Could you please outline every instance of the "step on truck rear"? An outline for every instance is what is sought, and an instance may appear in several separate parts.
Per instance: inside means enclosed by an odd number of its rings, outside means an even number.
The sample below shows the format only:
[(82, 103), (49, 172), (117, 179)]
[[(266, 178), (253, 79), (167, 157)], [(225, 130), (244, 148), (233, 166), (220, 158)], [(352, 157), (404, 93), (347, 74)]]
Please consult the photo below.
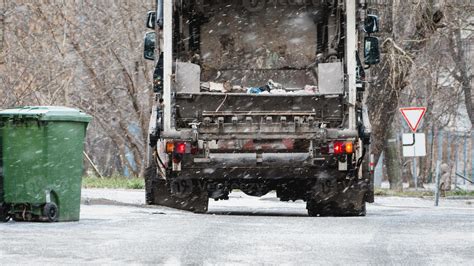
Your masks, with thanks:
[(157, 0), (157, 10), (148, 13), (147, 27), (154, 30), (146, 33), (144, 56), (156, 63), (153, 85), (155, 101), (150, 121), (149, 138), (149, 165), (146, 175), (146, 199), (148, 204), (162, 205), (197, 212), (207, 212), (209, 199), (226, 200), (232, 191), (238, 189), (251, 196), (262, 196), (273, 190), (281, 201), (305, 200), (310, 216), (339, 215), (365, 215), (366, 202), (374, 202), (373, 179), (369, 165), (371, 127), (364, 101), (367, 84), (365, 69), (380, 61), (378, 38), (371, 36), (378, 31), (378, 17), (367, 13), (366, 1), (246, 1), (204, 1), (187, 1)]

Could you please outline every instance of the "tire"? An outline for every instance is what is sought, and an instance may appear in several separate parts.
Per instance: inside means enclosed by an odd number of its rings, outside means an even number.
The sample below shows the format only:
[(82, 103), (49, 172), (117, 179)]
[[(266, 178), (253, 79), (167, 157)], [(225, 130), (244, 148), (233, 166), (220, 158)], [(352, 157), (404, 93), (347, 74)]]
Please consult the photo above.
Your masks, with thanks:
[(337, 216), (358, 217), (356, 216), (366, 216), (366, 204), (364, 201), (358, 208), (353, 206), (349, 207), (338, 208), (336, 211), (337, 212)]
[(349, 217), (366, 216), (366, 203), (364, 202), (357, 207), (356, 208), (354, 204), (350, 204), (344, 207), (339, 205), (336, 201), (318, 202), (313, 201), (315, 200), (310, 200), (307, 204), (308, 215), (312, 217), (325, 217), (329, 216), (342, 217)]
[(315, 200), (311, 200), (307, 202), (307, 207), (308, 215), (311, 217), (321, 217), (330, 216), (334, 215), (333, 207), (332, 209), (331, 206), (330, 202), (316, 202)]
[(145, 200), (147, 205), (153, 205), (154, 201), (153, 191), (154, 181), (155, 180), (157, 179), (156, 168), (157, 167), (148, 167), (145, 171)]
[(366, 155), (362, 164), (362, 171), (363, 179), (368, 181), (368, 190), (366, 193), (365, 197), (365, 201), (369, 203), (374, 203), (375, 201), (375, 184), (374, 175), (370, 170), (370, 160), (369, 149), (370, 148), (366, 147)]
[(0, 223), (4, 223), (8, 222), (11, 218), (9, 211), (10, 207), (3, 203), (1, 204), (0, 205)]
[(46, 203), (43, 208), (43, 216), (48, 219), (46, 220), (49, 222), (57, 222), (59, 217), (59, 212), (58, 207), (55, 203), (51, 202), (52, 203)]
[(208, 209), (209, 199), (207, 191), (199, 186), (195, 180), (192, 180), (192, 192), (185, 196), (179, 196), (172, 193), (166, 181), (158, 178), (157, 169), (155, 164), (153, 164), (148, 168), (146, 169), (145, 176), (146, 203), (149, 205), (157, 205), (198, 213), (206, 213)]

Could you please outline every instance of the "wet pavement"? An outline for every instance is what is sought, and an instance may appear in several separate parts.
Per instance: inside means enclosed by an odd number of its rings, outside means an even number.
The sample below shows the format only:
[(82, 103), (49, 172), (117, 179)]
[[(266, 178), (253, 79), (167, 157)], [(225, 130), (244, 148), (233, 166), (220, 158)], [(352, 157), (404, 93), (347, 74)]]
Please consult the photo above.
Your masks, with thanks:
[(377, 202), (368, 206), (368, 217), (320, 218), (307, 217), (304, 202), (286, 203), (277, 201), (274, 194), (259, 198), (248, 197), (241, 193), (232, 193), (230, 201), (211, 202), (209, 214), (201, 215), (165, 208), (143, 206), (143, 191), (107, 190), (84, 190), (80, 222), (49, 224), (15, 223), (0, 224), (0, 265), (13, 264), (163, 264), (168, 265), (275, 264), (298, 265), (331, 264), (471, 264), (474, 259), (474, 200), (441, 200), (441, 207), (433, 207), (433, 199), (407, 198), (377, 198)]

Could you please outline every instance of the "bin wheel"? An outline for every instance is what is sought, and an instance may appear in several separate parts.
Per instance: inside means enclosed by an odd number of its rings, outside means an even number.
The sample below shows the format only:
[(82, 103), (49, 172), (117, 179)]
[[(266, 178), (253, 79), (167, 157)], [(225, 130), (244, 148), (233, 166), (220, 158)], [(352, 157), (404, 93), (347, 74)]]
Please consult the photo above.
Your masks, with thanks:
[(54, 203), (46, 203), (43, 209), (43, 215), (47, 218), (49, 222), (57, 222), (58, 220), (58, 214), (59, 214), (57, 205)]
[(0, 205), (0, 223), (4, 222), (8, 222), (11, 218), (11, 216), (9, 212), (9, 207), (7, 205), (1, 204)]
[(2, 220), (0, 222), (4, 222), (5, 223), (9, 221), (10, 221), (11, 217), (11, 215), (9, 214), (7, 214), (1, 217)]

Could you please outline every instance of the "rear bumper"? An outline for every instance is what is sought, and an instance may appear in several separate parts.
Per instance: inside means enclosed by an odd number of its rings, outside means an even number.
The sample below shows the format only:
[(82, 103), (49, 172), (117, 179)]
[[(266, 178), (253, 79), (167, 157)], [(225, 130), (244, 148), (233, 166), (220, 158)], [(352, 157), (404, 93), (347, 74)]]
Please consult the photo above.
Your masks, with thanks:
[(180, 171), (175, 173), (177, 178), (191, 179), (195, 178), (206, 179), (263, 179), (267, 180), (286, 179), (309, 179), (328, 178), (345, 176), (345, 172), (337, 171), (337, 159), (333, 157), (312, 158), (306, 153), (263, 154), (260, 156), (251, 153), (249, 154), (213, 154), (206, 158), (184, 158)]
[(247, 168), (262, 167), (266, 168), (285, 167), (291, 168), (306, 167), (320, 167), (332, 165), (336, 166), (337, 161), (335, 157), (329, 156), (312, 157), (307, 153), (264, 153), (260, 154), (252, 153), (213, 153), (215, 154), (210, 154), (208, 158), (205, 158), (186, 156), (182, 166), (193, 168), (209, 168), (207, 167), (224, 168), (240, 167)]
[(304, 167), (299, 168), (281, 167), (276, 168), (272, 167), (233, 167), (229, 168), (183, 168), (183, 170), (179, 172), (175, 172), (177, 179), (191, 179), (214, 180), (257, 180), (261, 181), (266, 180), (306, 180), (329, 179), (335, 179), (346, 176), (345, 172), (340, 172), (335, 169), (328, 169)]

